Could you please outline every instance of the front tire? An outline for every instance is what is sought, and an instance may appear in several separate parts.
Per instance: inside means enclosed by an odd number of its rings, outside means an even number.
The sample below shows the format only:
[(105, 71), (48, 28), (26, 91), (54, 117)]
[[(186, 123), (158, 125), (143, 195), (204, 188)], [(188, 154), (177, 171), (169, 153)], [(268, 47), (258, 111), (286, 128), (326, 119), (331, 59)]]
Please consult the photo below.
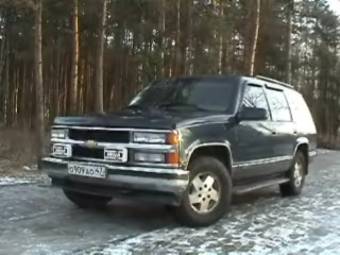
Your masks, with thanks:
[(110, 197), (106, 197), (93, 195), (81, 193), (76, 192), (64, 189), (63, 189), (65, 196), (72, 202), (76, 205), (81, 208), (86, 208), (101, 209), (105, 208), (112, 198)]
[(295, 155), (293, 164), (288, 173), (289, 182), (280, 185), (280, 191), (283, 197), (284, 196), (296, 196), (300, 194), (301, 194), (304, 184), (307, 171), (307, 161), (305, 155), (301, 152), (303, 151), (297, 151), (296, 155)]
[(191, 227), (206, 226), (215, 222), (223, 216), (230, 207), (232, 190), (232, 183), (231, 178), (227, 169), (223, 163), (214, 157), (203, 156), (195, 159), (189, 166), (190, 176), (189, 184), (180, 206), (175, 209), (175, 214), (178, 220), (183, 224)]

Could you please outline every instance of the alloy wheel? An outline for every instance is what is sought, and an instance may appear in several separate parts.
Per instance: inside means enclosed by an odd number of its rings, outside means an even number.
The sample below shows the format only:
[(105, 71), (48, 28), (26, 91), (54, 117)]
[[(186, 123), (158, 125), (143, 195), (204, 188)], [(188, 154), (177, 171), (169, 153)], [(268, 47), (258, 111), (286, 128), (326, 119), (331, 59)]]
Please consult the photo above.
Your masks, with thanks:
[(189, 200), (191, 208), (196, 212), (200, 214), (205, 214), (209, 213), (214, 210), (219, 203), (221, 195), (221, 185), (219, 180), (215, 174), (207, 172), (203, 173), (198, 173), (192, 180), (189, 187)]
[(293, 175), (294, 181), (295, 188), (296, 187), (300, 187), (302, 185), (303, 177), (304, 173), (302, 172), (304, 171), (302, 162), (299, 161), (301, 160), (298, 160), (295, 162)]

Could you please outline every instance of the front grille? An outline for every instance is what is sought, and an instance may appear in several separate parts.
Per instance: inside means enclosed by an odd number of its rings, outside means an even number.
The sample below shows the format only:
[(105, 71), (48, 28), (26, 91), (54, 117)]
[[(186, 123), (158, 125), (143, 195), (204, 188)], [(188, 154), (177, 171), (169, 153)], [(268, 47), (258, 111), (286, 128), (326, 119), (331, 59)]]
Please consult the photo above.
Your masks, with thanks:
[(72, 149), (72, 153), (73, 157), (91, 158), (98, 159), (104, 159), (104, 149), (98, 148), (88, 148), (75, 145), (74, 145)]
[(104, 130), (93, 130), (73, 129), (71, 128), (69, 131), (69, 138), (75, 140), (79, 140), (84, 141), (93, 140), (98, 142), (119, 143), (129, 143), (130, 135), (128, 131), (124, 131)]

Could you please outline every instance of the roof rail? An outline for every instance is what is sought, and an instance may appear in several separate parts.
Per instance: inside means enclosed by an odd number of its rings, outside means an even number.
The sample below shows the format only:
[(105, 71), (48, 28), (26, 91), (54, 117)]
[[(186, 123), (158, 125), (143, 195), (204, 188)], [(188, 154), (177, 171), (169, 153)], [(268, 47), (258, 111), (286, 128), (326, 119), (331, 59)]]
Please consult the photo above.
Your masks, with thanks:
[(287, 83), (282, 82), (275, 79), (273, 79), (269, 77), (258, 75), (256, 75), (255, 78), (265, 81), (271, 82), (277, 84), (290, 88), (294, 88), (293, 86)]

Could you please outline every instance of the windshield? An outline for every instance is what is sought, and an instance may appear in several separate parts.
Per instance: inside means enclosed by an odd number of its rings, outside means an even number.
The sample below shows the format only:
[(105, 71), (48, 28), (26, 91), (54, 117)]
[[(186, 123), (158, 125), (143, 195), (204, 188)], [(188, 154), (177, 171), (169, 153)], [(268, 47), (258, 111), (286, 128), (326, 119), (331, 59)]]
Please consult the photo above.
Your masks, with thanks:
[(130, 103), (129, 107), (135, 107), (146, 108), (153, 107), (182, 110), (195, 110), (233, 113), (235, 102), (237, 85), (235, 81), (232, 82), (225, 79), (207, 79), (191, 78), (187, 79), (165, 80), (156, 82), (150, 85), (140, 92)]

